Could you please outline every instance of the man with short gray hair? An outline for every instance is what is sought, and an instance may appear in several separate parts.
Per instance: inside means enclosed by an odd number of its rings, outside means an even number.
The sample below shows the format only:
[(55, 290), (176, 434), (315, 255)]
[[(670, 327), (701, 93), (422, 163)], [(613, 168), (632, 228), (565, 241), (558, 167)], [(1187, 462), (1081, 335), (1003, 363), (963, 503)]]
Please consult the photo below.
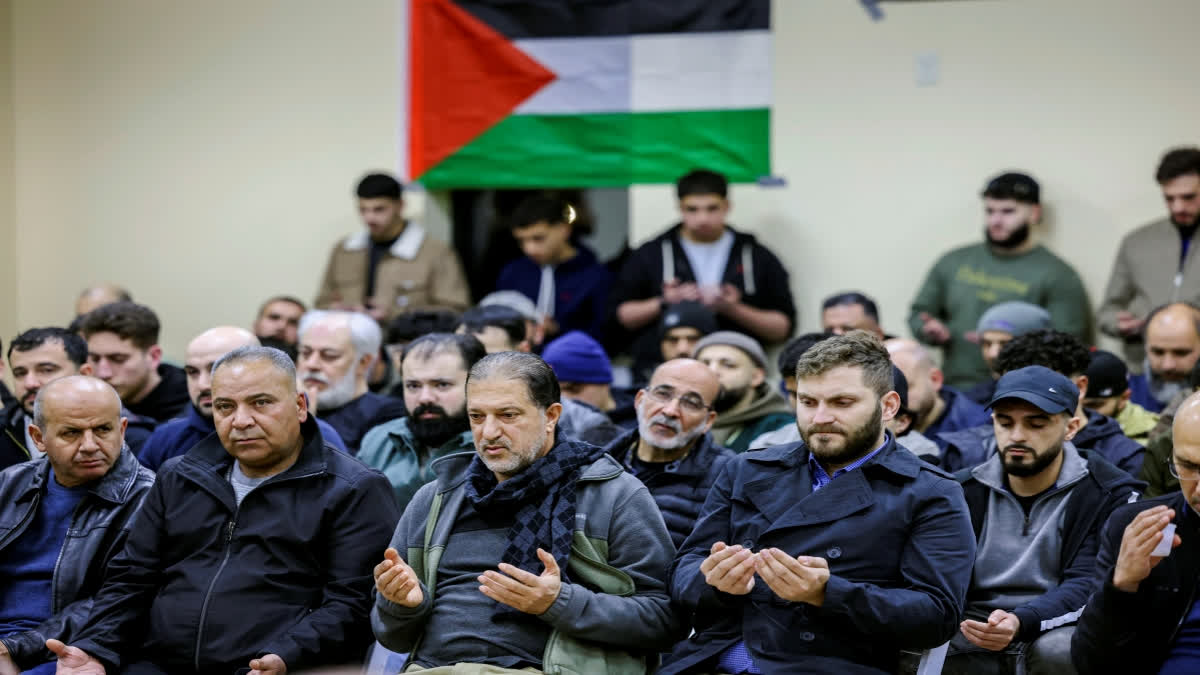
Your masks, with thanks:
[(899, 446), (884, 424), (896, 415), (900, 402), (888, 353), (875, 337), (861, 330), (821, 340), (801, 355), (796, 370), (797, 421), (803, 441), (738, 455), (729, 461), (713, 487), (671, 570), (671, 595), (676, 604), (696, 618), (695, 635), (677, 646), (659, 673), (756, 673), (797, 672), (801, 662), (806, 672), (896, 672), (900, 650), (938, 647), (955, 633), (971, 575), (975, 544), (961, 488), (950, 476)]
[(547, 672), (646, 672), (681, 629), (667, 597), (664, 581), (674, 546), (648, 490), (599, 447), (560, 438), (556, 427), (562, 411), (558, 382), (552, 370), (538, 356), (511, 351), (488, 355), (472, 367), (467, 382), (467, 412), (476, 451), (448, 456), (434, 464), (439, 478), (421, 488), (410, 503), (375, 574), (377, 595), (371, 621), (377, 640), (389, 650), (410, 653), (410, 664), (434, 675), (457, 673), (456, 664), (489, 664), (497, 673), (529, 668)]
[(123, 440), (126, 423), (117, 391), (100, 379), (72, 374), (49, 382), (40, 389), (34, 403), (33, 439), (44, 458), (19, 464), (0, 473), (0, 553), (0, 673), (7, 675), (19, 671), (36, 675), (51, 675), (56, 665), (44, 642), (49, 637), (71, 639), (89, 612), (93, 596), (100, 587), (108, 562), (120, 551), (140, 505), (153, 482), (154, 474), (140, 466)]
[(225, 354), (212, 368), (212, 407), (217, 431), (187, 453), (164, 464), (122, 552), (107, 566), (104, 583), (70, 647), (55, 639), (47, 644), (59, 657), (59, 673), (119, 672), (157, 674), (233, 672), (248, 667), (253, 675), (271, 675), (360, 661), (369, 641), (370, 568), (384, 549), (399, 514), (385, 476), (327, 445), (308, 411), (306, 395), (297, 391), (295, 365), (285, 353), (274, 348), (242, 347)]
[(297, 365), (300, 381), (317, 413), (337, 431), (351, 454), (357, 454), (363, 436), (373, 427), (406, 414), (401, 400), (368, 391), (368, 373), (381, 351), (382, 333), (377, 323), (364, 313), (326, 310), (314, 310), (304, 315), (300, 321)]

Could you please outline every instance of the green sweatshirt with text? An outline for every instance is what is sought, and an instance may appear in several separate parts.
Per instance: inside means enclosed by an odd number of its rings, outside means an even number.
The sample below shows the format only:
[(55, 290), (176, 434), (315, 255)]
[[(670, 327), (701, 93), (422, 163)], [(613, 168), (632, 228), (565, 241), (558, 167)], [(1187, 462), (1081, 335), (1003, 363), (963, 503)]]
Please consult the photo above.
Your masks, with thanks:
[(913, 335), (923, 341), (921, 313), (926, 313), (944, 322), (952, 333), (951, 340), (943, 346), (944, 356), (943, 370), (948, 384), (959, 389), (967, 388), (991, 376), (978, 345), (967, 340), (967, 333), (974, 333), (981, 315), (995, 303), (1017, 300), (1041, 306), (1051, 314), (1053, 328), (1075, 335), (1090, 346), (1093, 336), (1093, 314), (1087, 294), (1080, 277), (1070, 265), (1039, 244), (1024, 254), (1013, 256), (996, 256), (985, 242), (954, 249), (944, 255), (931, 269), (912, 304), (909, 322)]

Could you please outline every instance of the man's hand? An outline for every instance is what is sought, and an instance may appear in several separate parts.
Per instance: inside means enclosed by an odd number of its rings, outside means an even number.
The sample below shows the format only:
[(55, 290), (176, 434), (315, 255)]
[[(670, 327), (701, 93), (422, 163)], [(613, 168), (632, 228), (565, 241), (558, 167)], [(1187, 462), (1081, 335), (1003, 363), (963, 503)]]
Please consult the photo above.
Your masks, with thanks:
[[(1113, 574), (1113, 585), (1120, 590), (1131, 593), (1136, 592), (1140, 584), (1161, 561), (1163, 557), (1151, 557), (1151, 553), (1162, 538), (1163, 529), (1175, 517), (1175, 512), (1163, 504), (1139, 513), (1125, 528)], [(1172, 548), (1179, 546), (1182, 538), (1174, 534)]]
[(713, 309), (720, 313), (727, 313), (742, 300), (742, 293), (737, 287), (729, 283), (725, 283), (720, 286), (712, 302)]
[(701, 296), (699, 286), (693, 282), (682, 283), (675, 279), (663, 283), (663, 298), (669, 304), (674, 304), (685, 301), (701, 301)]
[(68, 646), (56, 639), (47, 639), (46, 648), (57, 656), (57, 675), (106, 675), (105, 668), (100, 662), (77, 647)]
[(1140, 334), (1145, 323), (1145, 319), (1139, 318), (1127, 311), (1121, 311), (1116, 314), (1117, 326), (1118, 332), (1123, 336), (1128, 337), (1132, 337)]
[(827, 561), (823, 558), (803, 556), (794, 558), (778, 548), (760, 550), (755, 559), (755, 570), (777, 596), (791, 602), (803, 602), (817, 606), (822, 606), (824, 599), (825, 587), (830, 575)]
[(559, 567), (554, 557), (543, 549), (539, 548), (536, 553), (545, 567), (541, 575), (535, 575), (506, 563), (499, 563), (499, 571), (490, 570), (477, 578), (481, 584), (479, 590), (486, 596), (520, 611), (534, 615), (540, 615), (550, 608), (559, 595), (561, 588), (561, 576)]
[(4, 651), (0, 656), (0, 675), (19, 675), (20, 671), (5, 648), (0, 645), (0, 651)]
[(967, 640), (980, 647), (993, 651), (1000, 651), (1008, 647), (1017, 634), (1020, 628), (1020, 622), (1018, 617), (1012, 613), (997, 609), (990, 614), (987, 622), (968, 620), (963, 621), (960, 625), (960, 630)]
[(374, 576), (378, 592), (391, 602), (409, 608), (415, 608), (423, 602), (423, 595), (418, 578), (413, 570), (400, 556), (396, 549), (390, 547), (384, 552), (385, 560), (374, 567)]
[(942, 322), (926, 312), (923, 312), (918, 316), (923, 323), (921, 332), (929, 342), (938, 345), (944, 344), (950, 341), (951, 337), (951, 333), (948, 327)]
[(248, 675), (286, 675), (287, 671), (287, 667), (282, 658), (274, 654), (267, 654), (260, 658), (251, 660), (249, 666), (252, 669)]
[(731, 547), (720, 541), (713, 544), (709, 556), (701, 563), (700, 570), (704, 575), (706, 583), (720, 591), (735, 595), (746, 595), (754, 588), (755, 556), (750, 550), (737, 545)]

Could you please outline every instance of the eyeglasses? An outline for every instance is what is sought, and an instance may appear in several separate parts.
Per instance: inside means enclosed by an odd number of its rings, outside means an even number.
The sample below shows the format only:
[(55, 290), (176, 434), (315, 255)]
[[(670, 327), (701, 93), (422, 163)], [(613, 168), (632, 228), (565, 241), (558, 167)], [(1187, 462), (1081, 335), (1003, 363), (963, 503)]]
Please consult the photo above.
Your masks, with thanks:
[(704, 402), (700, 396), (694, 393), (677, 394), (673, 387), (666, 385), (661, 385), (650, 389), (643, 390), (655, 402), (665, 406), (674, 400), (678, 400), (680, 408), (689, 414), (697, 414), (707, 410), (711, 407)]
[(1200, 479), (1200, 467), (1186, 462), (1181, 464), (1173, 458), (1168, 458), (1167, 463), (1170, 474), (1180, 480), (1195, 480)]

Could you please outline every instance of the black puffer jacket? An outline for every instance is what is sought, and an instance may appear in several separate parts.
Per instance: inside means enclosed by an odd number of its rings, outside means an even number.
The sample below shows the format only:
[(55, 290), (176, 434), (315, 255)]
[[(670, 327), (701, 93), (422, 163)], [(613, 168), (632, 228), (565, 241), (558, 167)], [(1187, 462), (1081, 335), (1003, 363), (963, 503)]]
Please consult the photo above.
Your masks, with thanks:
[[(140, 465), (129, 448), (125, 447), (109, 472), (92, 486), (75, 511), (70, 523), (62, 523), (67, 532), (53, 575), (51, 606), (52, 616), (33, 630), (6, 636), (2, 640), (19, 668), (28, 669), (52, 659), (53, 655), (45, 648), (45, 640), (50, 636), (70, 643), (87, 618), (92, 605), (92, 597), (100, 587), (106, 565), (122, 548), (139, 507), (154, 481), (154, 474)], [(40, 505), (51, 466), (45, 458), (39, 460), (23, 462), (0, 473), (0, 551), (7, 547), (27, 529)]]
[(368, 615), (371, 607), (372, 569), (382, 558), (399, 516), (390, 484), (382, 474), (325, 444), (311, 416), (302, 425), (305, 443), (295, 464), (256, 487), (238, 505), (228, 477), (233, 462), (215, 434), (163, 465), (124, 550), (113, 560), (85, 628), (74, 644), (109, 665), (112, 673), (133, 660), (148, 660), (169, 673), (231, 673), (246, 667), (251, 659), (271, 653), (281, 656), (290, 671), (360, 660), (371, 637)]

